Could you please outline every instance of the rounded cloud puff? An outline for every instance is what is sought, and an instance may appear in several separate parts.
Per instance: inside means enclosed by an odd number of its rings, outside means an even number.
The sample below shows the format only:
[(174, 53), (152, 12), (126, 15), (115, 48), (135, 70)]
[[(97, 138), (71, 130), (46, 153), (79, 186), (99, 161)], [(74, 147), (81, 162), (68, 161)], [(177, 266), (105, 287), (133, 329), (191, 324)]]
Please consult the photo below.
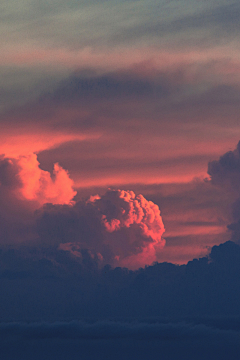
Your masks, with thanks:
[(113, 266), (124, 266), (133, 269), (150, 264), (156, 260), (156, 251), (164, 247), (166, 241), (161, 237), (164, 231), (164, 227), (158, 206), (152, 202), (147, 200), (141, 195), (136, 196), (132, 191), (114, 190), (109, 190), (102, 196), (92, 196), (87, 202), (82, 201), (75, 204), (73, 206), (47, 205), (37, 212), (37, 226), (38, 232), (43, 242), (48, 243), (59, 244), (60, 249), (70, 251), (75, 255), (81, 256), (80, 249), (87, 249), (94, 256), (101, 260), (103, 264), (109, 263)]
[(93, 195), (86, 201), (75, 202), (72, 200), (76, 193), (73, 189), (73, 182), (70, 178), (67, 171), (55, 164), (52, 176), (49, 172), (40, 169), (36, 154), (27, 155), (14, 159), (0, 158), (0, 192), (1, 196), (0, 207), (0, 223), (2, 231), (0, 237), (1, 243), (21, 243), (26, 242), (35, 244), (40, 241), (41, 245), (49, 247), (53, 246), (61, 250), (69, 251), (75, 256), (81, 257), (84, 251), (102, 265), (109, 264), (113, 266), (123, 266), (133, 269), (150, 264), (157, 260), (156, 253), (164, 247), (165, 241), (162, 237), (165, 230), (158, 206), (151, 201), (146, 200), (142, 195), (135, 195), (133, 191), (115, 190), (108, 190), (103, 196)]
[(51, 177), (50, 173), (41, 169), (40, 169), (36, 154), (32, 154), (27, 156), (22, 156), (18, 159), (17, 163), (19, 167), (19, 171), (18, 175), (21, 181), (22, 185), (20, 192), (23, 197), (28, 200), (32, 200), (37, 201), (41, 206), (45, 203), (62, 204), (67, 204), (71, 203), (72, 199), (77, 193), (73, 190), (73, 181), (69, 177), (68, 172), (61, 167), (58, 163), (54, 164), (53, 179)]
[(234, 151), (229, 151), (220, 157), (219, 160), (215, 160), (208, 163), (208, 173), (211, 178), (211, 182), (215, 185), (219, 185), (228, 189), (233, 192), (239, 193), (240, 189), (240, 141)]
[(94, 203), (102, 215), (102, 222), (107, 232), (112, 233), (112, 236), (106, 236), (108, 244), (113, 247), (116, 253), (115, 258), (123, 265), (129, 267), (134, 267), (149, 264), (156, 260), (155, 252), (157, 248), (164, 248), (165, 240), (161, 238), (164, 231), (164, 227), (158, 206), (152, 202), (147, 200), (141, 195), (136, 196), (133, 191), (115, 190), (109, 190), (105, 195), (98, 199), (94, 199)]
[(73, 182), (69, 177), (68, 172), (60, 167), (58, 164), (54, 164), (53, 176), (48, 172), (40, 169), (36, 154), (31, 154), (26, 156), (22, 156), (18, 158), (7, 158), (3, 156), (0, 157), (0, 244), (15, 244), (38, 239), (35, 230), (35, 224), (34, 211), (42, 206), (45, 202), (50, 202), (54, 204), (72, 204), (72, 200), (76, 193), (73, 189)]

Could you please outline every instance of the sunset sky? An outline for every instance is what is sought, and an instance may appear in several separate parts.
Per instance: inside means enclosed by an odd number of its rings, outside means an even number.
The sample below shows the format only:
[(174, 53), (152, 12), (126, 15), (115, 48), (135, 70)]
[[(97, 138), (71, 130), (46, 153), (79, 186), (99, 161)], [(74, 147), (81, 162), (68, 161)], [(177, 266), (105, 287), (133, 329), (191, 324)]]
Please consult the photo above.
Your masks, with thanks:
[(233, 0), (1, 0), (0, 5), (0, 292), (0, 358), (4, 360), (73, 360), (77, 359), (88, 360), (158, 360), (161, 352), (161, 360), (240, 360), (240, 307), (240, 59), (240, 1)]
[[(60, 1), (13, 0), (0, 2), (1, 25), (0, 102), (1, 115), (0, 150), (3, 160), (9, 159), (17, 166), (16, 175), (20, 181), (22, 204), (14, 189), (19, 204), (13, 208), (16, 216), (17, 206), (22, 217), (22, 206), (35, 210), (47, 202), (55, 204), (68, 204), (97, 195), (102, 196), (109, 189), (132, 191), (137, 195), (142, 195), (159, 206), (165, 229), (164, 237), (166, 244), (154, 260), (185, 263), (195, 257), (206, 255), (212, 245), (231, 239), (227, 226), (232, 220), (231, 206), (236, 198), (236, 190), (214, 183), (207, 173), (208, 163), (235, 149), (240, 138), (239, 112), (240, 88), (239, 3), (235, 1), (197, 1), (193, 0), (171, 1), (77, 1)], [(16, 242), (15, 238), (8, 236), (7, 244)]]

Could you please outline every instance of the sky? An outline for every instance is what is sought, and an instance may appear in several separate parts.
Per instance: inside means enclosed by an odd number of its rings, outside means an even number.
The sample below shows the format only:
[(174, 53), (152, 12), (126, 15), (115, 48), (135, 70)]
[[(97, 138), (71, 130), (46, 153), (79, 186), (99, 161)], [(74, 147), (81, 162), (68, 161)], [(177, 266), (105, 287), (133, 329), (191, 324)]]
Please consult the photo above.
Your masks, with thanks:
[[(208, 171), (208, 163), (235, 149), (240, 138), (240, 129), (238, 119), (239, 97), (239, 69), (238, 16), (240, 9), (237, 1), (121, 1), (78, 1), (10, 1), (2, 1), (0, 7), (1, 18), (0, 101), (1, 142), (0, 149), (3, 157), (29, 168), (21, 171), (22, 199), (29, 200), (29, 207), (36, 209), (45, 203), (66, 204), (106, 193), (107, 189), (131, 191), (153, 202), (159, 207), (164, 224), (166, 245), (156, 256), (156, 261), (169, 261), (180, 264), (209, 253), (209, 247), (231, 238), (226, 226), (232, 221), (231, 205), (236, 196), (234, 192), (224, 190), (212, 184)], [(50, 182), (44, 195), (37, 195), (41, 175), (38, 168), (46, 172), (41, 174)], [(53, 166), (57, 163), (63, 177), (50, 186), (51, 181), (58, 172)], [(35, 165), (35, 180), (35, 184), (30, 185), (31, 170)], [(63, 194), (59, 196), (60, 186)], [(38, 198), (38, 203), (32, 204)]]
[[(172, 267), (163, 271), (172, 287), (182, 275), (182, 286), (176, 296), (180, 296), (179, 312), (187, 315), (181, 304), (186, 300), (185, 289), (189, 281), (188, 274), (192, 272), (204, 283), (200, 269), (214, 278), (215, 272), (203, 262), (212, 262), (213, 249), (226, 250), (222, 245), (231, 239), (237, 246), (225, 260), (228, 267), (240, 243), (240, 127), (239, 123), (240, 97), (240, 64), (239, 25), (240, 5), (238, 1), (227, 0), (106, 0), (70, 1), (54, 0), (2, 0), (0, 6), (0, 190), (0, 261), (2, 265), (0, 284), (5, 290), (2, 307), (6, 306), (10, 298), (10, 282), (14, 280), (17, 288), (15, 296), (24, 303), (33, 281), (39, 278), (39, 271), (46, 275), (33, 297), (37, 301), (31, 306), (38, 308), (37, 293), (47, 294), (51, 286), (47, 277), (60, 278), (64, 285), (56, 287), (56, 293), (67, 286), (63, 279), (74, 277), (79, 270), (89, 299), (79, 293), (73, 281), (69, 297), (75, 305), (91, 303), (89, 314), (94, 308), (93, 294), (105, 304), (104, 285), (110, 295), (114, 293), (114, 304), (124, 281), (137, 292), (126, 295), (131, 305), (139, 296), (139, 284), (148, 291), (142, 279), (160, 263), (170, 262)], [(6, 316), (2, 314), (2, 319), (15, 321), (47, 319), (51, 311), (46, 306), (42, 317), (38, 310), (27, 313), (12, 301)], [(108, 270), (118, 285), (118, 290), (100, 274), (103, 268)], [(80, 320), (66, 312), (62, 319), (57, 311), (54, 320)], [(233, 330), (224, 325), (227, 333), (210, 334), (217, 342)], [(237, 281), (231, 272), (229, 284), (233, 298)], [(136, 340), (145, 329), (127, 329)], [(206, 306), (194, 312), (194, 316), (206, 316)], [(221, 280), (223, 264), (219, 259), (220, 264), (215, 277)], [(96, 272), (89, 281), (86, 269)], [(188, 333), (183, 325), (178, 325), (181, 333)], [(190, 286), (189, 295), (199, 291)], [(108, 330), (116, 325), (104, 323)], [(69, 330), (64, 324), (62, 332), (66, 334)], [(57, 299), (49, 295), (51, 305)], [(207, 282), (201, 289), (212, 288)], [(50, 333), (47, 324), (42, 332)], [(202, 320), (201, 326), (209, 326)], [(63, 308), (63, 299), (58, 309)], [(83, 325), (75, 324), (78, 330)], [(122, 273), (113, 272), (121, 268)], [(153, 329), (159, 335), (159, 328)]]

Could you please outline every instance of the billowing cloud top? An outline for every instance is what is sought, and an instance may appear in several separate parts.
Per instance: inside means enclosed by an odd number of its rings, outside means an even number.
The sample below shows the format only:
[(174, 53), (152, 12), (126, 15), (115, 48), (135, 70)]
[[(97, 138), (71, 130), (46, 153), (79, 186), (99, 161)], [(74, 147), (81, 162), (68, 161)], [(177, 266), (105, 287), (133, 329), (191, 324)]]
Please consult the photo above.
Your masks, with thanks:
[(0, 187), (6, 187), (13, 189), (15, 197), (25, 200), (35, 201), (37, 208), (45, 203), (60, 204), (70, 204), (76, 193), (73, 189), (73, 182), (69, 177), (68, 172), (61, 167), (58, 163), (54, 163), (53, 176), (47, 171), (42, 170), (39, 165), (36, 154), (30, 154), (26, 156), (21, 156), (16, 159), (3, 158), (0, 162)]
[(101, 197), (97, 195), (92, 197), (87, 201), (81, 201), (72, 206), (50, 205), (45, 206), (37, 212), (37, 230), (41, 238), (42, 242), (55, 245), (59, 243), (59, 249), (68, 250), (77, 256), (81, 256), (81, 249), (86, 249), (90, 252), (91, 256), (96, 257), (104, 264), (108, 263), (114, 266), (124, 266), (133, 269), (153, 263), (156, 259), (156, 251), (164, 247), (166, 241), (161, 237), (164, 231), (164, 227), (158, 206), (152, 202), (147, 200), (141, 195), (136, 196), (133, 191), (113, 190), (109, 190)]
[(156, 261), (156, 252), (164, 247), (165, 241), (162, 237), (164, 227), (158, 206), (151, 201), (146, 200), (142, 195), (135, 195), (134, 191), (114, 190), (109, 190), (102, 196), (92, 196), (86, 201), (73, 202), (76, 192), (73, 188), (73, 182), (66, 171), (58, 163), (54, 165), (53, 174), (40, 168), (36, 154), (31, 154), (14, 159), (2, 158), (0, 165), (0, 190), (3, 195), (0, 204), (0, 212), (2, 221), (1, 228), (1, 240), (2, 244), (21, 243), (27, 241), (39, 242), (47, 246), (55, 246), (62, 250), (69, 251), (77, 257), (82, 257), (82, 250), (88, 251), (89, 255), (96, 258), (103, 265), (108, 263), (114, 266), (124, 266), (134, 269)]
[[(162, 248), (165, 244), (165, 240), (161, 238), (164, 231), (164, 227), (160, 213), (159, 207), (151, 201), (148, 201), (141, 195), (136, 196), (133, 191), (109, 190), (105, 195), (100, 198), (95, 198), (92, 202), (98, 209), (102, 215), (101, 219), (105, 229), (109, 233), (119, 232), (116, 237), (116, 244), (113, 245), (116, 251), (120, 253), (115, 255), (115, 259), (119, 260), (121, 264), (130, 267), (135, 267), (139, 265), (148, 264), (152, 263), (156, 258), (155, 252), (156, 248)], [(118, 241), (117, 239), (120, 238), (120, 234), (125, 240)], [(112, 240), (110, 236), (110, 241), (107, 242), (112, 246)], [(125, 243), (124, 249), (122, 247), (122, 243)], [(127, 245), (126, 240), (128, 241)]]
[(37, 201), (41, 205), (48, 202), (55, 204), (67, 204), (71, 203), (72, 198), (76, 195), (76, 191), (73, 190), (73, 181), (69, 177), (68, 173), (57, 163), (54, 164), (53, 177), (52, 179), (49, 172), (43, 170), (39, 168), (39, 163), (35, 154), (32, 154), (28, 156), (23, 156), (18, 159), (17, 163), (19, 167), (19, 173), (18, 175), (21, 181), (22, 185), (20, 192), (25, 199), (29, 200), (33, 200)]
[(57, 164), (55, 164), (52, 176), (49, 172), (40, 169), (36, 154), (31, 154), (26, 156), (22, 156), (17, 158), (6, 158), (2, 157), (0, 161), (0, 242), (3, 244), (12, 244), (26, 241), (30, 241), (37, 238), (34, 229), (34, 211), (39, 208), (45, 203), (50, 202), (53, 204), (72, 204), (72, 200), (76, 193), (73, 189), (73, 182), (70, 178), (66, 170)]

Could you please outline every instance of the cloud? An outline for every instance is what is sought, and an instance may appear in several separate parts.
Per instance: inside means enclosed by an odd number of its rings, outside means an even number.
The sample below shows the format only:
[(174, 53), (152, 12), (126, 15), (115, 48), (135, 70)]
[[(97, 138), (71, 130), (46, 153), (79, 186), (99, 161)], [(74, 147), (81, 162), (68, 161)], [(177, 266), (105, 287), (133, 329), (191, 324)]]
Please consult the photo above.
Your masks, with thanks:
[[(162, 249), (165, 244), (165, 240), (161, 237), (164, 231), (164, 227), (158, 206), (152, 202), (147, 200), (141, 195), (136, 196), (133, 191), (113, 190), (108, 190), (104, 195), (91, 197), (88, 201), (79, 201), (74, 206), (46, 205), (37, 212), (37, 230), (43, 242), (51, 244), (62, 244), (67, 243), (70, 250), (72, 245), (75, 250), (85, 248), (97, 255), (105, 263), (109, 263), (115, 266), (126, 266), (130, 268), (137, 268), (156, 261), (156, 251)], [(67, 249), (66, 246), (61, 245), (61, 249)]]
[[(211, 44), (221, 43), (234, 39), (239, 30), (238, 23), (239, 5), (235, 2), (227, 2), (221, 1), (217, 3), (211, 2), (207, 4), (203, 3), (184, 1), (180, 2), (174, 1), (172, 6), (163, 2), (159, 4), (151, 1), (147, 4), (142, 2), (130, 1), (123, 4), (118, 1), (110, 4), (105, 2), (101, 3), (94, 1), (79, 3), (70, 0), (67, 7), (62, 1), (56, 1), (53, 5), (44, 4), (41, 8), (35, 4), (34, 0), (29, 1), (28, 5), (22, 0), (16, 9), (5, 5), (2, 17), (2, 23), (1, 27), (10, 48), (19, 43), (24, 47), (38, 45), (38, 48), (45, 48), (56, 47), (62, 49), (66, 48), (72, 50), (88, 48), (98, 49), (102, 47), (106, 49), (123, 46), (127, 47), (140, 46), (147, 43), (157, 46), (173, 47), (180, 44), (186, 46), (186, 44), (193, 46), (200, 45), (207, 47)], [(10, 25), (18, 28), (17, 32), (6, 31)], [(3, 41), (2, 46), (7, 47)]]
[(65, 170), (57, 163), (54, 164), (53, 174), (52, 178), (50, 173), (41, 169), (40, 169), (36, 154), (32, 154), (27, 156), (23, 156), (18, 159), (17, 163), (19, 167), (19, 171), (18, 175), (22, 184), (20, 191), (21, 195), (26, 199), (35, 201), (41, 205), (45, 203), (60, 204), (70, 204), (73, 198), (76, 194), (76, 191), (73, 190), (73, 181), (69, 177), (68, 172)]
[[(99, 261), (91, 252), (86, 250), (76, 249), (80, 256), (53, 246), (37, 246), (1, 247), (0, 256), (0, 281), (1, 291), (0, 304), (2, 321), (9, 321), (16, 320), (36, 321), (40, 319), (48, 321), (84, 319), (149, 319), (150, 323), (154, 319), (168, 321), (168, 319), (182, 320), (201, 323), (204, 318), (207, 325), (227, 330), (240, 330), (239, 321), (240, 311), (239, 307), (240, 285), (239, 273), (240, 269), (240, 246), (230, 241), (218, 246), (214, 246), (209, 255), (180, 266), (169, 263), (158, 263), (135, 270), (107, 265), (99, 267)], [(216, 321), (211, 321), (211, 317), (217, 317)], [(224, 318), (228, 319), (225, 324)]]
[(239, 193), (240, 189), (240, 141), (234, 151), (229, 151), (221, 156), (219, 160), (214, 160), (208, 164), (208, 173), (211, 178), (211, 182), (215, 185), (219, 185), (224, 187), (229, 190), (236, 191)]
[(52, 176), (49, 172), (40, 169), (36, 154), (32, 154), (16, 158), (7, 158), (2, 156), (0, 160), (0, 225), (1, 229), (0, 236), (0, 240), (2, 244), (14, 244), (28, 241), (36, 239), (37, 235), (34, 230), (34, 210), (40, 207), (47, 202), (58, 204), (71, 204), (72, 200), (76, 193), (73, 189), (73, 182), (66, 171), (57, 164), (55, 164)]
[(235, 150), (228, 152), (221, 156), (219, 160), (215, 160), (209, 163), (208, 168), (208, 173), (211, 177), (212, 184), (216, 185), (223, 189), (226, 193), (230, 194), (234, 194), (235, 199), (232, 204), (232, 218), (233, 222), (228, 225), (228, 229), (232, 232), (231, 239), (236, 242), (240, 244), (240, 141)]
[(0, 161), (0, 190), (7, 192), (7, 197), (18, 198), (25, 201), (33, 201), (37, 203), (38, 207), (50, 201), (53, 204), (71, 204), (71, 202), (76, 193), (73, 189), (73, 182), (70, 178), (68, 172), (61, 167), (58, 163), (55, 162), (52, 177), (49, 172), (42, 170), (39, 165), (36, 154), (31, 154), (26, 156), (22, 156), (18, 158), (5, 158), (3, 155)]
[[(164, 55), (164, 64), (159, 65), (155, 58), (163, 58), (158, 54), (151, 60), (143, 62), (139, 60), (135, 64), (101, 71), (95, 67), (81, 68), (54, 87), (53, 85), (41, 97), (22, 106), (13, 107), (0, 116), (4, 130), (0, 135), (0, 151), (10, 157), (14, 157), (30, 152), (38, 153), (41, 164), (50, 166), (52, 172), (52, 163), (58, 162), (70, 171), (77, 186), (92, 186), (101, 180), (101, 185), (118, 187), (122, 178), (147, 183), (190, 181), (193, 176), (204, 176), (206, 172), (205, 162), (212, 158), (229, 145), (230, 140), (226, 138), (226, 123), (231, 136), (239, 136), (233, 130), (238, 126), (239, 88), (236, 84), (239, 71), (239, 64), (230, 60), (216, 60), (202, 59), (200, 54), (191, 55), (189, 59), (186, 53), (180, 53), (177, 63), (173, 63), (174, 54)], [(218, 137), (213, 135), (218, 122)], [(226, 115), (226, 106), (229, 110)], [(188, 154), (191, 146), (192, 152)]]
[[(121, 65), (109, 69), (99, 70), (96, 65), (85, 65), (76, 70), (57, 84), (49, 86), (39, 99), (5, 112), (1, 118), (1, 122), (19, 124), (19, 116), (24, 124), (33, 125), (33, 118), (35, 126), (39, 125), (50, 130), (53, 124), (58, 124), (58, 129), (72, 130), (73, 124), (76, 130), (93, 130), (97, 127), (108, 127), (113, 123), (116, 127), (119, 121), (123, 123), (134, 117), (140, 124), (151, 115), (152, 121), (157, 118), (167, 126), (168, 121), (164, 120), (168, 113), (174, 114), (176, 110), (182, 110), (187, 107), (192, 111), (194, 106), (201, 106), (207, 115), (209, 107), (223, 104), (237, 107), (239, 102), (239, 88), (238, 84), (239, 64), (238, 60), (227, 59), (219, 54), (201, 59), (201, 54), (188, 54), (156, 53), (152, 59), (136, 60), (135, 64)], [(114, 117), (119, 120), (112, 123), (108, 117)], [(164, 57), (164, 62), (159, 64), (156, 59)], [(177, 55), (178, 63), (174, 62)], [(151, 109), (152, 104), (157, 105)], [(163, 114), (159, 119), (159, 113)]]
[(29, 239), (29, 233), (31, 233), (32, 212), (31, 206), (23, 199), (21, 201), (19, 194), (22, 184), (20, 178), (18, 177), (19, 171), (19, 167), (16, 159), (5, 158), (2, 156), (0, 160), (0, 230), (0, 241), (2, 244), (13, 243), (20, 241)]
[[(66, 102), (75, 103), (78, 99), (82, 99), (86, 101), (102, 101), (105, 99), (116, 99), (143, 98), (155, 97), (164, 98), (168, 95), (171, 87), (171, 74), (167, 82), (167, 74), (163, 74), (160, 70), (159, 74), (153, 69), (144, 69), (144, 64), (142, 65), (143, 74), (140, 74), (140, 69), (136, 66), (131, 69), (117, 71), (104, 74), (92, 74), (89, 69), (89, 74), (82, 72), (77, 73), (77, 72), (61, 83), (58, 88), (54, 93), (52, 100), (59, 103)], [(173, 79), (178, 75), (173, 73), (172, 75)], [(148, 74), (144, 74), (144, 70), (150, 73)], [(155, 75), (155, 79), (152, 79), (153, 75)]]
[(146, 200), (142, 195), (135, 195), (133, 191), (115, 190), (109, 190), (102, 196), (92, 196), (86, 201), (82, 200), (75, 203), (73, 199), (77, 192), (73, 188), (73, 182), (70, 178), (68, 172), (55, 163), (52, 173), (41, 169), (35, 153), (14, 159), (2, 157), (0, 164), (0, 190), (3, 194), (0, 203), (0, 223), (2, 222), (1, 240), (3, 244), (9, 244), (27, 242), (34, 245), (39, 237), (41, 244), (47, 247), (56, 246), (61, 250), (68, 251), (83, 260), (83, 251), (87, 251), (90, 257), (103, 265), (109, 263), (114, 266), (126, 266), (130, 268), (137, 268), (156, 261), (156, 252), (160, 252), (166, 243), (161, 234), (165, 231), (160, 212), (159, 207), (151, 201)]
[[(239, 217), (236, 221), (228, 225), (228, 228), (231, 232), (231, 239), (237, 243), (240, 243), (240, 220)], [(240, 207), (239, 205), (239, 201), (236, 201), (234, 205), (234, 206), (236, 210), (236, 203), (238, 207), (238, 214), (239, 212)]]

